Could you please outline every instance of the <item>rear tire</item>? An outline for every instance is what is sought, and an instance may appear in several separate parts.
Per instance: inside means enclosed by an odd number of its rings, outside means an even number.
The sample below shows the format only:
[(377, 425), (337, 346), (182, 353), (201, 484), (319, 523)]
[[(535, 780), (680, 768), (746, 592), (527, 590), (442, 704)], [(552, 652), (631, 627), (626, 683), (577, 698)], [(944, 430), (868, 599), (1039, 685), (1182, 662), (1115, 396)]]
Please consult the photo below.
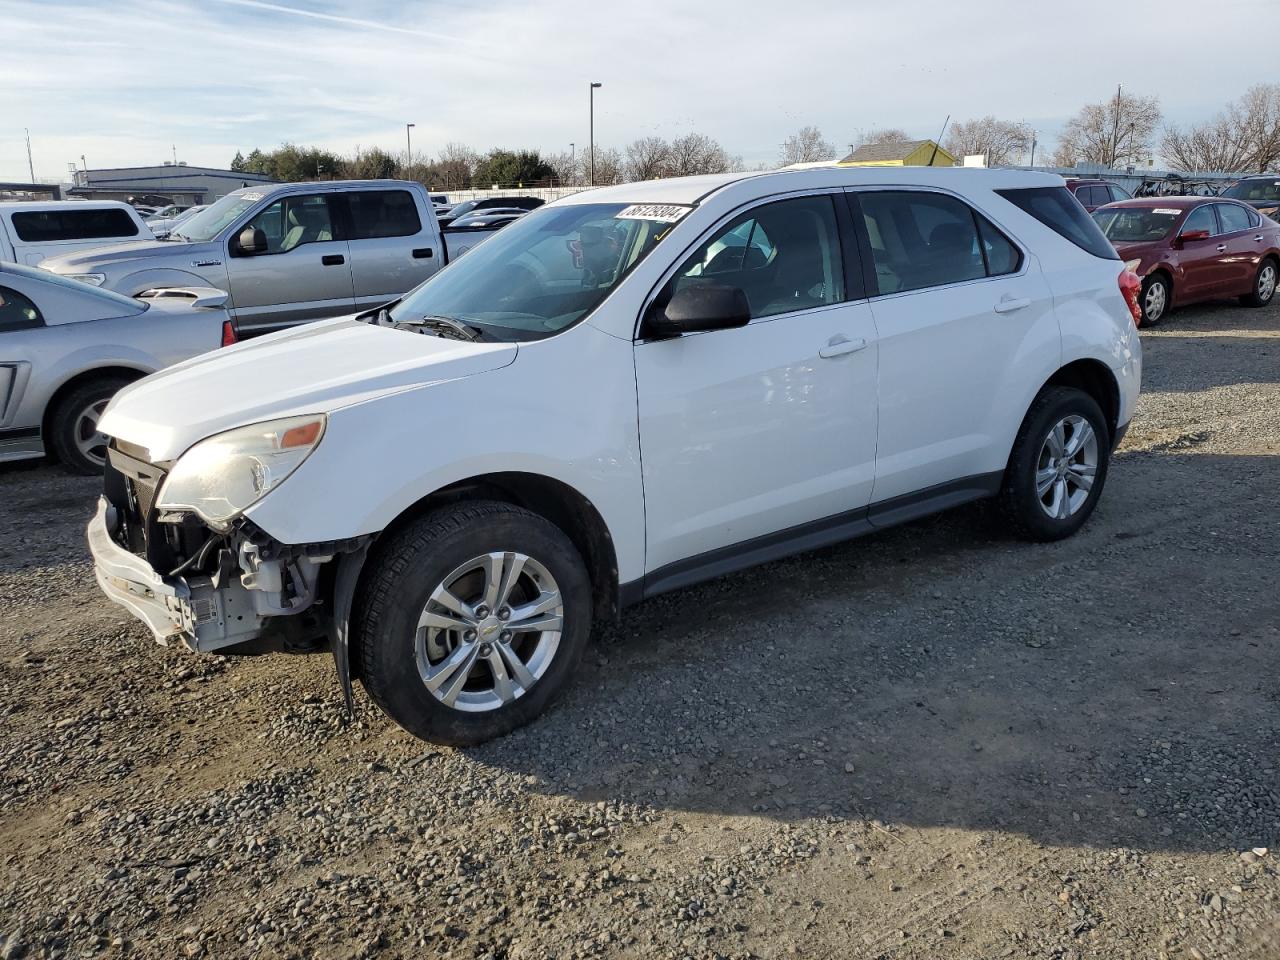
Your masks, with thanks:
[(1157, 273), (1149, 276), (1144, 280), (1140, 291), (1139, 302), (1142, 315), (1142, 327), (1153, 326), (1160, 322), (1168, 312), (1171, 301), (1171, 287), (1167, 278), (1162, 274)]
[(48, 444), (57, 459), (70, 471), (84, 475), (102, 474), (106, 457), (107, 438), (96, 430), (97, 422), (112, 396), (132, 381), (124, 376), (106, 376), (79, 384), (60, 400), (50, 416)]
[(997, 502), (1007, 528), (1023, 539), (1046, 542), (1066, 538), (1080, 529), (1093, 511), (1106, 481), (1111, 449), (1111, 431), (1097, 402), (1082, 390), (1066, 387), (1047, 387), (1036, 398), (1025, 417), (1013, 447)]
[(1280, 267), (1275, 259), (1268, 257), (1260, 265), (1254, 280), (1252, 291), (1239, 299), (1242, 305), (1254, 307), (1265, 307), (1271, 302), (1275, 295), (1280, 278)]
[(568, 537), (548, 520), (527, 510), (501, 502), (470, 502), (448, 505), (422, 516), (391, 536), (372, 559), (358, 590), (353, 615), (355, 647), (360, 658), (362, 683), (375, 702), (401, 727), (423, 740), (451, 746), (471, 746), (502, 735), (533, 720), (563, 691), (583, 654), (591, 629), (592, 589), (584, 563)]

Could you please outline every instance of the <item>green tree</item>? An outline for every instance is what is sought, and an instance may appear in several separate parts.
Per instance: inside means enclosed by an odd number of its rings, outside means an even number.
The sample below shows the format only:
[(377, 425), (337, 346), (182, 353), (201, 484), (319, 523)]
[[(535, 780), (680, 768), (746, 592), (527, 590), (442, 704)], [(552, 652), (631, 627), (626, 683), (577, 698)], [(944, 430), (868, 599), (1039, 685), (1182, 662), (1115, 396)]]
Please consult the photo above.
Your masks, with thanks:
[(237, 172), (243, 172), (245, 169), (245, 159), (242, 153), (238, 149), (230, 165), (230, 170)]
[(555, 170), (534, 150), (511, 151), (494, 149), (477, 164), (472, 177), (472, 186), (482, 189), (495, 185), (502, 187), (523, 185), (528, 186), (556, 177)]
[(342, 172), (344, 176), (355, 179), (389, 179), (397, 177), (400, 172), (400, 163), (393, 155), (377, 147), (364, 150), (358, 148), (355, 156), (342, 162)]

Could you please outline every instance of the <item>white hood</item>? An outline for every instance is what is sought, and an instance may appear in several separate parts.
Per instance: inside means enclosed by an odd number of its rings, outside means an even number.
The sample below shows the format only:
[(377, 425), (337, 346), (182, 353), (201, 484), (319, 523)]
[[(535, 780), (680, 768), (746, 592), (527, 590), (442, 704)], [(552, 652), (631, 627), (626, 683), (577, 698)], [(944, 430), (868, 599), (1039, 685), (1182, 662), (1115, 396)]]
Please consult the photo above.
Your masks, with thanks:
[(152, 462), (171, 461), (198, 441), (238, 426), (289, 416), (327, 412), (381, 395), (435, 382), (457, 379), (507, 366), (514, 361), (518, 348), (512, 343), (473, 343), (374, 326), (345, 317), (281, 332), (202, 355), (153, 374), (118, 392), (99, 422), (99, 429), (108, 435), (146, 448)]

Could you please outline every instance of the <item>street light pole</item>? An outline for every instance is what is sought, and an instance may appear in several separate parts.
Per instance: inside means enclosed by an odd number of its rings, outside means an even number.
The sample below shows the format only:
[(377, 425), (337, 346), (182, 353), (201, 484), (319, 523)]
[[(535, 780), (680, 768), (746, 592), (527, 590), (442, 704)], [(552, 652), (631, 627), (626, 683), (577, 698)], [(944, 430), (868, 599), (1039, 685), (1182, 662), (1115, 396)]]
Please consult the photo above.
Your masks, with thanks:
[(601, 82), (591, 82), (589, 94), (589, 131), (590, 135), (589, 146), (589, 185), (594, 186), (594, 90), (603, 86)]
[(416, 125), (413, 123), (406, 123), (406, 176), (410, 175), (408, 173), (412, 160), (411, 151), (411, 129)]
[(28, 156), (29, 166), (30, 182), (34, 184), (35, 182), (31, 145), (29, 133), (29, 129), (23, 128), (26, 135), (26, 143)]

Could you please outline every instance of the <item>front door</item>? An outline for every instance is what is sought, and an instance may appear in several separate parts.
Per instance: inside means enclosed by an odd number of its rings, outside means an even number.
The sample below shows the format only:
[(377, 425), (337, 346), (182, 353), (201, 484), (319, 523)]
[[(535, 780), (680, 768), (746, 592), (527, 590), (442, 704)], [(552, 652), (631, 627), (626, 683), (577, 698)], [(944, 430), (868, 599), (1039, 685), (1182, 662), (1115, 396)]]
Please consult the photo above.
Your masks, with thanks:
[(1214, 205), (1206, 203), (1193, 209), (1187, 216), (1179, 230), (1179, 238), (1190, 232), (1206, 230), (1210, 236), (1202, 239), (1180, 240), (1181, 246), (1177, 257), (1182, 271), (1181, 282), (1175, 281), (1174, 292), (1175, 301), (1184, 303), (1195, 300), (1216, 296), (1225, 285), (1226, 269), (1222, 260), (1226, 249), (1214, 210)]
[(260, 211), (245, 225), (262, 231), (267, 241), (267, 252), (241, 256), (233, 236), (228, 253), (228, 275), (230, 298), (241, 330), (255, 332), (355, 311), (348, 241), (337, 238), (330, 194), (285, 196)]
[(832, 519), (867, 506), (873, 480), (877, 420), (875, 327), (855, 273), (846, 281), (835, 201), (828, 195), (807, 195), (759, 205), (727, 221), (679, 267), (663, 292), (711, 281), (733, 284), (746, 292), (753, 319), (744, 327), (637, 343), (635, 353), (647, 534), (647, 572), (697, 558), (811, 522)]

